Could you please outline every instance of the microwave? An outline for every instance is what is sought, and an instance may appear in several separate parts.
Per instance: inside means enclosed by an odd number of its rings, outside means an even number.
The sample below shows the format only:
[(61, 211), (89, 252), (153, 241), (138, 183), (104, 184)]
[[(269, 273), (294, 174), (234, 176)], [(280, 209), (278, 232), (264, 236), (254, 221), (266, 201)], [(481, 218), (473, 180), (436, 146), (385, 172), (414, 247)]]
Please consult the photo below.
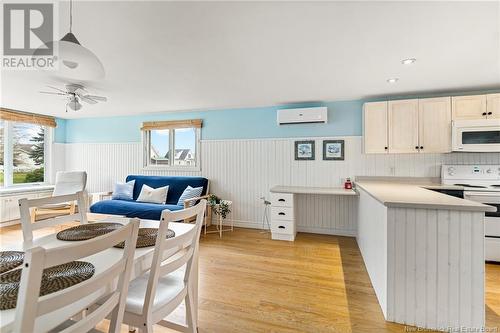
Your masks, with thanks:
[(500, 152), (500, 119), (482, 119), (478, 120), (456, 120), (452, 122), (452, 151), (473, 152)]

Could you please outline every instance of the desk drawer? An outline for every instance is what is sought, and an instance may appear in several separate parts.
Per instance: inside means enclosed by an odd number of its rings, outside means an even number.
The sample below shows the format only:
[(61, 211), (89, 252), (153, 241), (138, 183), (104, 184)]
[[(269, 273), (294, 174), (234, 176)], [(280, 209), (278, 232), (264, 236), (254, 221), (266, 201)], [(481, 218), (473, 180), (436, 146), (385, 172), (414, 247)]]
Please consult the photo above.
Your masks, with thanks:
[(292, 207), (271, 207), (271, 220), (293, 220), (294, 218), (294, 212)]
[(293, 207), (293, 194), (289, 193), (271, 193), (271, 202), (272, 206), (281, 207)]
[(284, 234), (293, 235), (295, 234), (295, 230), (294, 221), (277, 220), (273, 220), (271, 224), (271, 232), (274, 234)]

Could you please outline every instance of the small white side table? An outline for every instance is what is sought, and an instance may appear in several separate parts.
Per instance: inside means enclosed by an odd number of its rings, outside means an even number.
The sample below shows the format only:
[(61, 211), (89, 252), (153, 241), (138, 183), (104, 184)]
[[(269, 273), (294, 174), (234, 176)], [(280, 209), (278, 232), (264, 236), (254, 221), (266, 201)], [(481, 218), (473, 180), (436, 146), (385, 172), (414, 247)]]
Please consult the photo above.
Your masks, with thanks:
[[(233, 231), (234, 229), (234, 223), (232, 217), (232, 212), (228, 214), (231, 216), (230, 223), (230, 227), (226, 228), (223, 228), (223, 220), (224, 220), (221, 215), (218, 215), (218, 220), (215, 224), (216, 226), (216, 230), (211, 231), (207, 231), (205, 226), (205, 234), (210, 233), (219, 233), (219, 237), (222, 238), (222, 233), (226, 231)], [(221, 202), (223, 202), (227, 204), (230, 209), (232, 208), (232, 201), (226, 200), (221, 200)], [(216, 206), (218, 209), (218, 204)]]

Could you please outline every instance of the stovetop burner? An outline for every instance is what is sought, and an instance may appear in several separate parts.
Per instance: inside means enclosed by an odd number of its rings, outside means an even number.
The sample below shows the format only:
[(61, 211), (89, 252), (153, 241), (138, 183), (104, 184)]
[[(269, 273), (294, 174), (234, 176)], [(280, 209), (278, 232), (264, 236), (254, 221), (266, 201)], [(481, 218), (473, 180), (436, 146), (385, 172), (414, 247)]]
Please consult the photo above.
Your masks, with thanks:
[(485, 186), (476, 185), (464, 184), (453, 184), (456, 186), (460, 186), (472, 188), (488, 188)]

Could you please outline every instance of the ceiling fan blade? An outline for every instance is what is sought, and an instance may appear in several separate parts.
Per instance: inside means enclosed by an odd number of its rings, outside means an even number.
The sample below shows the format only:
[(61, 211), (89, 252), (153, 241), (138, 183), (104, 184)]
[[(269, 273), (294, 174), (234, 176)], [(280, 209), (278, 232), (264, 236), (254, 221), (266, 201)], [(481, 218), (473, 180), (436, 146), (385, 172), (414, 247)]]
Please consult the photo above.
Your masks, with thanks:
[(102, 96), (90, 95), (84, 95), (86, 96), (82, 96), (85, 97), (90, 98), (97, 101), (103, 101), (103, 102), (107, 101), (107, 98)]
[(64, 90), (51, 86), (46, 86), (52, 89), (54, 89), (58, 91), (66, 94), (67, 92)]
[(82, 95), (87, 94), (87, 91), (82, 87), (78, 87), (78, 88), (74, 90), (74, 93), (81, 96)]
[(91, 98), (87, 95), (88, 96), (80, 96), (80, 99), (85, 102), (89, 104), (96, 104), (97, 102), (97, 101)]
[(66, 93), (50, 92), (43, 91), (39, 91), (39, 93), (46, 94), (57, 95), (61, 95), (66, 96)]

